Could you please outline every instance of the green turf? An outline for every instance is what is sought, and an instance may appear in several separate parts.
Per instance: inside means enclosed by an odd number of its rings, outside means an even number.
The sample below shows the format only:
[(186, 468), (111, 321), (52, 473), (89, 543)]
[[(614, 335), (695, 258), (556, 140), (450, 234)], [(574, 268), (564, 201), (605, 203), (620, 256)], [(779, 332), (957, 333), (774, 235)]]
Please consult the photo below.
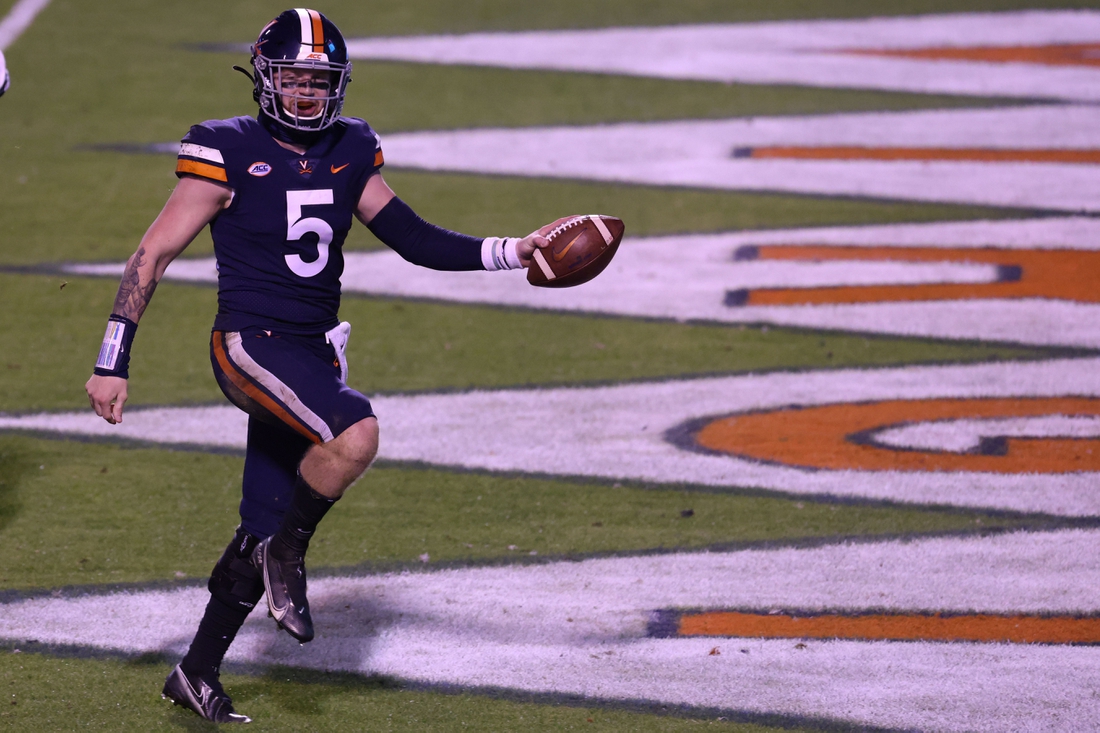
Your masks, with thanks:
[[(1018, 210), (971, 206), (889, 202), (776, 194), (761, 194), (582, 183), (568, 181), (438, 174), (386, 169), (385, 176), (390, 185), (422, 215), (434, 223), (477, 236), (524, 235), (548, 222), (577, 211), (596, 211), (616, 215), (626, 222), (630, 236), (666, 234), (688, 231), (709, 232), (739, 229), (1000, 218), (1025, 215)], [(0, 180), (0, 264), (25, 264), (62, 261), (126, 261), (170, 194), (176, 182), (171, 159), (157, 156), (81, 152), (62, 155), (69, 171), (94, 169), (103, 180), (96, 188), (77, 193), (67, 177), (47, 162), (60, 157), (47, 151), (42, 162), (26, 164), (26, 183), (10, 182), (6, 197)], [(346, 243), (349, 250), (378, 248), (379, 244), (367, 230), (356, 223)], [(212, 253), (209, 235), (202, 232), (188, 250), (188, 257)]]
[[(547, 384), (573, 384), (687, 375), (754, 371), (1042, 358), (1056, 352), (1047, 349), (919, 339), (887, 338), (775, 328), (682, 324), (356, 297), (345, 297), (340, 315), (355, 326), (348, 353), (351, 385), (366, 392)], [(0, 274), (0, 287), (11, 302), (19, 302), (23, 316), (0, 321), (0, 340), (22, 346), (0, 359), (0, 410), (81, 409), (88, 405), (82, 388), (90, 373), (117, 285), (113, 280), (61, 276)], [(131, 404), (166, 404), (222, 401), (209, 367), (209, 333), (216, 307), (215, 289), (164, 282), (142, 321), (136, 341), (129, 388)]]
[[(175, 141), (193, 121), (250, 112), (247, 82), (228, 67), (242, 56), (199, 51), (187, 44), (250, 41), (262, 23), (287, 6), (271, 1), (55, 0), (7, 54), (15, 84), (0, 106), (0, 264), (125, 259), (175, 184), (170, 157), (75, 151), (81, 144)], [(430, 563), (529, 562), (549, 557), (772, 540), (799, 542), (824, 538), (1010, 527), (1017, 522), (975, 512), (850, 505), (651, 487), (534, 479), (385, 466), (374, 469), (326, 519), (310, 559), (316, 569), (415, 567), (426, 552)], [(351, 348), (353, 384), (367, 391), (585, 382), (713, 372), (1037, 357), (1040, 350), (720, 327), (688, 326), (349, 297), (342, 314), (357, 325)], [(237, 521), (241, 457), (43, 439), (0, 434), (0, 588), (11, 590), (132, 581), (195, 582), (205, 577)], [(388, 133), (416, 129), (812, 113), (988, 104), (989, 100), (856, 91), (676, 82), (618, 77), (360, 62), (348, 109)], [(428, 219), (476, 234), (520, 234), (567, 211), (600, 210), (624, 216), (631, 234), (994, 217), (1020, 214), (1002, 210), (418, 173), (389, 169), (386, 178)], [(261, 677), (226, 674), (229, 689), (260, 730), (695, 730), (718, 722), (403, 690), (388, 681), (275, 668)], [(827, 0), (575, 0), (535, 3), (524, 0), (361, 2), (330, 0), (323, 8), (350, 36), (725, 21), (1012, 9), (1037, 5), (1025, 0)], [(0, 651), (0, 730), (94, 730), (213, 729), (159, 700), (158, 690), (172, 658), (114, 661)], [(81, 278), (1, 275), (6, 353), (0, 360), (0, 410), (85, 407), (82, 391), (114, 293), (114, 282)], [(135, 360), (134, 403), (218, 402), (205, 351), (214, 304), (214, 289), (164, 284), (143, 324)], [(376, 246), (362, 228), (355, 229), (351, 249)], [(205, 233), (189, 254), (210, 252)], [(1090, 3), (1057, 3), (1056, 7), (1098, 7)]]
[[(188, 3), (186, 13), (180, 3), (80, 3), (56, 0), (7, 54), (17, 82), (5, 97), (0, 123), (0, 263), (123, 258), (130, 254), (176, 183), (170, 158), (77, 150), (81, 145), (177, 141), (195, 121), (254, 112), (247, 82), (229, 67), (247, 61), (242, 55), (194, 51), (182, 43), (249, 38), (261, 19), (283, 7), (265, 3)], [(488, 125), (571, 124), (613, 120), (803, 113), (981, 104), (987, 100), (862, 91), (738, 85), (407, 64), (364, 64), (349, 97), (348, 113), (363, 115), (384, 131)], [(1014, 213), (990, 208), (836, 201), (794, 196), (762, 196), (635, 187), (403, 173), (390, 170), (386, 178), (429, 219), (472, 233), (525, 233), (568, 212), (598, 209), (624, 217), (632, 234), (777, 226), (990, 217)], [(515, 2), (478, 4), (473, 9), (442, 3), (422, 6), (418, 14), (435, 22), (456, 16), (502, 18), (537, 6)], [(127, 52), (125, 65), (109, 54), (89, 52), (84, 45), (98, 31)], [(553, 4), (553, 17), (566, 18), (592, 10), (588, 3)], [(380, 17), (409, 10), (396, 5), (369, 16), (380, 32), (393, 32)], [(711, 11), (689, 6), (675, 12), (685, 21), (706, 19)], [(372, 239), (358, 227), (349, 246), (366, 246)], [(358, 6), (334, 4), (333, 16), (344, 6), (352, 19), (364, 15)]]
[[(442, 693), (407, 689), (397, 681), (344, 674), (276, 668), (261, 677), (227, 673), (221, 677), (238, 710), (254, 717), (249, 733), (265, 731), (413, 731), (422, 732), (477, 731), (640, 731), (656, 733), (678, 731), (719, 730), (734, 733), (763, 733), (767, 731), (801, 731), (809, 728), (773, 727), (723, 722), (713, 716), (688, 718), (645, 714), (621, 710), (505, 700), (484, 695)], [(43, 731), (110, 730), (143, 731), (216, 730), (191, 713), (160, 699), (159, 691), (171, 664), (153, 655), (128, 660), (58, 657), (0, 648), (0, 730)]]
[[(968, 530), (1018, 526), (1019, 520), (996, 518), (984, 512), (837, 504), (669, 487), (647, 487), (382, 466), (376, 467), (347, 492), (310, 545), (311, 568), (419, 566), (423, 553), (434, 563), (532, 559), (663, 548), (696, 548), (734, 543)], [(239, 522), (236, 513), (243, 459), (237, 456), (54, 440), (9, 434), (0, 436), (0, 531), (4, 539), (5, 561), (0, 569), (0, 589), (205, 578)]]
[[(773, 85), (729, 84), (590, 74), (572, 74), (473, 67), (357, 62), (345, 113), (365, 118), (381, 133), (425, 129), (459, 129), (468, 127), (591, 124), (624, 121), (644, 121), (894, 110), (927, 109), (1019, 104), (1019, 100)], [(226, 56), (225, 68), (232, 64), (232, 56)]]
[[(649, 187), (615, 184), (432, 173), (383, 169), (387, 182), (423, 216), (444, 226), (481, 236), (529, 232), (569, 211), (594, 211), (612, 214), (624, 220), (628, 237), (690, 232), (714, 232), (730, 230), (978, 219), (994, 219), (1023, 216), (1023, 211), (988, 207), (875, 201), (855, 199)], [(375, 239), (360, 226), (349, 239), (350, 249), (371, 246)]]

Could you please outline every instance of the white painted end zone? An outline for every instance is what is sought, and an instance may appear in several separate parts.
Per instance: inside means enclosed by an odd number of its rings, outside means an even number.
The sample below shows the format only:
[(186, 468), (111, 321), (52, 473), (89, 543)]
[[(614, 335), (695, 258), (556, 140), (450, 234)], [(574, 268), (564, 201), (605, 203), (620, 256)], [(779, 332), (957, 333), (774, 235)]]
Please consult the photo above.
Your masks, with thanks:
[(0, 21), (0, 51), (4, 51), (13, 44), (32, 23), (39, 13), (47, 7), (51, 0), (18, 0), (12, 7), (8, 14)]
[(520, 176), (579, 179), (647, 185), (784, 192), (1049, 209), (1066, 212), (1095, 211), (1100, 207), (1100, 165), (1005, 162), (808, 160), (733, 158), (734, 148), (766, 146), (866, 146), (1051, 149), (1100, 148), (1100, 111), (1089, 104), (986, 109), (859, 113), (810, 116), (612, 124), (608, 125), (405, 133), (386, 136), (384, 143), (388, 161), (393, 167)]
[[(1053, 217), (1040, 219), (773, 230), (625, 239), (616, 257), (598, 279), (580, 287), (561, 290), (529, 287), (521, 272), (438, 272), (411, 266), (394, 252), (346, 253), (343, 292), (646, 317), (738, 323), (759, 323), (918, 336), (1100, 348), (1099, 305), (1045, 299), (944, 301), (769, 307), (726, 306), (726, 292), (742, 288), (992, 281), (996, 271), (989, 266), (958, 263), (736, 261), (733, 256), (743, 245), (806, 244), (889, 247), (916, 246), (924, 247), (1095, 250), (1100, 248), (1100, 221), (1090, 217)], [(178, 259), (167, 268), (166, 278), (185, 281), (217, 282), (213, 259)], [(120, 276), (125, 264), (69, 264), (67, 273)]]
[[(626, 239), (609, 267), (593, 282), (577, 288), (558, 290), (529, 287), (521, 272), (463, 273), (437, 272), (414, 267), (391, 251), (346, 254), (343, 292), (627, 316), (734, 323), (769, 323), (777, 325), (925, 337), (1000, 341), (1048, 346), (1074, 346), (1100, 348), (1100, 306), (1044, 299), (944, 301), (769, 307), (724, 305), (728, 290), (783, 284), (822, 285), (921, 282), (932, 279), (932, 269), (919, 266), (850, 262), (840, 266), (821, 264), (787, 264), (768, 267), (733, 261), (731, 244), (708, 237), (688, 235), (648, 240)], [(203, 282), (216, 279), (212, 260), (176, 260), (165, 273), (168, 279)], [(66, 271), (91, 275), (121, 275), (124, 265), (72, 265)], [(965, 267), (940, 269), (957, 281), (982, 281), (989, 270)]]
[(1087, 43), (1100, 41), (1100, 13), (1089, 11), (1026, 11), (1003, 13), (971, 13), (906, 17), (673, 26), (387, 38), (350, 39), (348, 49), (353, 58), (629, 75), (662, 78), (764, 84), (788, 84), (992, 96), (1100, 100), (1100, 71), (1086, 67), (1056, 67), (1034, 64), (1000, 64), (875, 57), (844, 53), (851, 49), (901, 49), (949, 46), (1001, 46)]
[[(391, 675), (405, 680), (587, 696), (599, 701), (623, 699), (843, 720), (860, 724), (926, 730), (1008, 730), (1025, 720), (1042, 730), (1080, 730), (1100, 726), (1100, 707), (1091, 691), (1100, 683), (1100, 648), (990, 644), (809, 642), (800, 650), (795, 640), (713, 639), (650, 639), (645, 636), (651, 611), (673, 608), (731, 608), (1089, 614), (1100, 611), (1100, 532), (1064, 531), (1044, 534), (1015, 534), (983, 539), (938, 539), (816, 548), (680, 554), (553, 564), (314, 580), (309, 588), (319, 638), (302, 648), (258, 613), (245, 625), (227, 660)], [(206, 597), (205, 590), (191, 589), (173, 592), (126, 593), (68, 599), (43, 598), (4, 605), (0, 618), (0, 636), (7, 639), (175, 654), (185, 650)], [(88, 626), (89, 616), (107, 622)]]
[(1003, 437), (1052, 438), (1100, 438), (1100, 418), (1059, 416), (1028, 418), (968, 420), (947, 420), (928, 423), (909, 424), (876, 432), (866, 436), (878, 444), (892, 446), (897, 448), (964, 453), (973, 451), (979, 447), (982, 439)]
[[(379, 458), (494, 471), (512, 471), (732, 487), (755, 487), (793, 493), (1012, 510), (1074, 516), (1100, 516), (1097, 473), (1020, 474), (804, 470), (685, 450), (665, 440), (665, 432), (690, 420), (736, 412), (802, 405), (905, 399), (1100, 395), (1100, 358), (1032, 363), (770, 374), (584, 388), (479, 391), (457, 394), (393, 395), (371, 397), (383, 431)], [(0, 429), (23, 429), (162, 442), (244, 448), (246, 420), (236, 408), (228, 407), (128, 410), (121, 425), (111, 426), (90, 412), (0, 417)], [(538, 443), (515, 443), (510, 435), (542, 435)]]

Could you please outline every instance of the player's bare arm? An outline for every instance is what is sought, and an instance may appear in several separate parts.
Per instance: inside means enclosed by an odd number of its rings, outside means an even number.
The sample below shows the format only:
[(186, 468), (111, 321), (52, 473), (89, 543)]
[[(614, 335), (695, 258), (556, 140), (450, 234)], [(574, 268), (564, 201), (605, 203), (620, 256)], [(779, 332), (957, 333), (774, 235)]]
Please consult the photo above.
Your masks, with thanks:
[[(143, 237), (137, 249), (126, 264), (112, 311), (112, 320), (123, 325), (127, 320), (136, 327), (167, 267), (217, 214), (230, 203), (232, 195), (230, 189), (202, 180), (186, 177), (181, 179), (161, 212)], [(124, 404), (128, 398), (127, 377), (98, 373), (92, 375), (85, 386), (92, 409), (111, 424), (121, 423)]]

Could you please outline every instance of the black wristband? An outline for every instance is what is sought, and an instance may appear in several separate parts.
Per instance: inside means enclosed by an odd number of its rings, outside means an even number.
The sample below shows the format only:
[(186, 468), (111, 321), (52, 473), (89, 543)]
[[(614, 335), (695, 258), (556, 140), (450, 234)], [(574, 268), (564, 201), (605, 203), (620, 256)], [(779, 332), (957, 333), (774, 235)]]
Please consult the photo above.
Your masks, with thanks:
[(129, 319), (118, 315), (112, 314), (109, 318), (107, 327), (96, 364), (94, 370), (95, 375), (128, 378), (128, 368), (132, 343), (136, 334), (137, 324)]

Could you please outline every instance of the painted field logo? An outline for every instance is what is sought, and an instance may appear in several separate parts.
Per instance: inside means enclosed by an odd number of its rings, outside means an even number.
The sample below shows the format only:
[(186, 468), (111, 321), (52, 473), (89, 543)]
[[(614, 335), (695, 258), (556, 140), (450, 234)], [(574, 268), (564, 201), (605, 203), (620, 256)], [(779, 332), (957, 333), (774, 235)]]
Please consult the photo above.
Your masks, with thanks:
[(772, 609), (767, 611), (739, 610), (687, 611), (665, 610), (652, 613), (648, 630), (650, 637), (667, 638), (691, 636), (778, 639), (800, 639), (882, 641), (908, 641), (1041, 644), (1100, 644), (1100, 616), (979, 613), (960, 613), (804, 611), (791, 612)]
[(263, 177), (269, 174), (272, 169), (270, 165), (264, 162), (255, 162), (248, 169), (248, 174), (258, 177)]
[(1100, 66), (1100, 43), (1069, 43), (1063, 44), (1021, 45), (1015, 46), (956, 46), (901, 49), (850, 49), (848, 53), (861, 55), (882, 56), (923, 60), (976, 62), (989, 64), (1004, 63), (1018, 63), (1051, 66)]
[(781, 306), (914, 301), (1039, 298), (1087, 303), (1100, 303), (1100, 252), (1075, 250), (1040, 250), (984, 248), (828, 246), (797, 245), (742, 246), (734, 255), (738, 261), (762, 260), (800, 262), (885, 262), (979, 264), (995, 267), (996, 276), (993, 281), (984, 283), (934, 283), (912, 284), (844, 285), (825, 287), (756, 288), (727, 291), (726, 306)]
[(1054, 398), (1003, 398), (892, 400), (878, 402), (798, 406), (706, 419), (670, 432), (670, 440), (690, 448), (768, 463), (801, 468), (836, 470), (986, 472), (1007, 474), (1091, 472), (1100, 471), (1100, 399), (1088, 397), (1062, 397)]

